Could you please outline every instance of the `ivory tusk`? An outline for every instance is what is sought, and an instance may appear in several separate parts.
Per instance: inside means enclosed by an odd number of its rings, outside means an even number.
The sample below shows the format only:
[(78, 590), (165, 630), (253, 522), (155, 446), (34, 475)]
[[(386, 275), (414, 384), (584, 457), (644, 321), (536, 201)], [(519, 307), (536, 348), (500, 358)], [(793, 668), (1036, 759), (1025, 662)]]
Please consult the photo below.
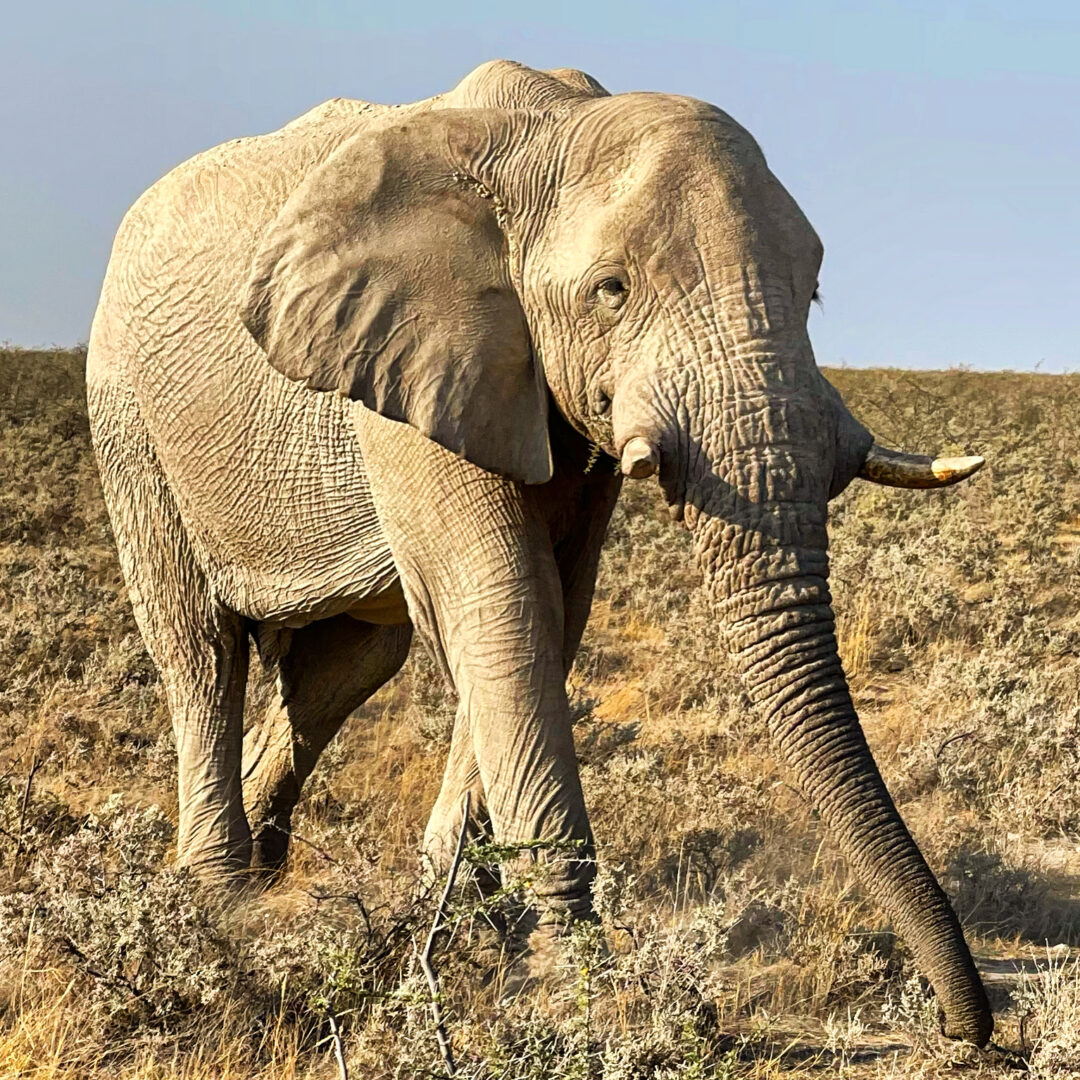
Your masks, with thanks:
[(976, 472), (986, 463), (982, 456), (930, 458), (930, 456), (910, 454), (889, 450), (874, 444), (867, 456), (858, 474), (861, 478), (886, 486), (911, 489), (944, 487), (962, 481)]
[(622, 451), (621, 458), (621, 470), (624, 475), (636, 479), (646, 478), (653, 475), (657, 469), (658, 459), (655, 449), (643, 438), (636, 436), (627, 441)]

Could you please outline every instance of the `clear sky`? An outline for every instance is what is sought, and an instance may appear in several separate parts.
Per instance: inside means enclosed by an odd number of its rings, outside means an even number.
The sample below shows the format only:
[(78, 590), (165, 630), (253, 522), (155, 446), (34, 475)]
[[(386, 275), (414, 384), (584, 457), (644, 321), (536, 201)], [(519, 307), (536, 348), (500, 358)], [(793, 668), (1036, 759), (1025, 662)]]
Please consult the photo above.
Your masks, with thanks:
[(644, 89), (686, 93), (716, 103), (749, 128), (824, 240), (823, 310), (812, 313), (811, 328), (820, 364), (1080, 370), (1080, 4), (1073, 0), (933, 0), (753, 0), (620, 0), (613, 2), (421, 0), (216, 0), (82, 0), (78, 3), (21, 0), (6, 7), (0, 56), (0, 341), (29, 345), (85, 341), (114, 231), (125, 209), (148, 185), (183, 158), (225, 139), (272, 129), (330, 96), (400, 103), (444, 90), (484, 59), (504, 57), (543, 67), (576, 66), (593, 74), (612, 91)]

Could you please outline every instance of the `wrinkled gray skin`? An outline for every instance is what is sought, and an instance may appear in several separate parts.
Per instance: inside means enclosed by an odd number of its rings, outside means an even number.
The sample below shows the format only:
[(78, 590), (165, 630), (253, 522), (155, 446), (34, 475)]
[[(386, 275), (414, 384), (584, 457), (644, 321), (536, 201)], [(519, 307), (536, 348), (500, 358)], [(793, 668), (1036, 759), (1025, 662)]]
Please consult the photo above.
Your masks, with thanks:
[[(428, 852), (444, 858), (465, 788), (500, 842), (544, 838), (593, 845), (574, 756), (564, 681), (588, 613), (600, 544), (619, 486), (611, 459), (587, 471), (591, 440), (616, 460), (632, 436), (656, 449), (666, 500), (694, 535), (698, 561), (753, 702), (767, 714), (776, 746), (865, 884), (889, 914), (935, 986), (949, 1034), (985, 1044), (992, 1014), (954, 913), (893, 806), (861, 732), (838, 657), (827, 580), (826, 502), (854, 477), (873, 442), (817, 370), (805, 327), (823, 248), (745, 130), (712, 105), (659, 93), (610, 96), (580, 72), (541, 73), (503, 62), (482, 66), (447, 95), (398, 109), (334, 100), (270, 135), (227, 143), (180, 166), (142, 197), (121, 225), (92, 332), (87, 384), (95, 445), (136, 617), (168, 692), (179, 756), (179, 859), (214, 874), (282, 861), (290, 814), (317, 756), (346, 716), (398, 669), (419, 626), (461, 697), (449, 764), (428, 832)], [(248, 635), (278, 674), (279, 699), (241, 755)], [(587, 914), (593, 866), (588, 859), (560, 862), (546, 887), (550, 911)]]

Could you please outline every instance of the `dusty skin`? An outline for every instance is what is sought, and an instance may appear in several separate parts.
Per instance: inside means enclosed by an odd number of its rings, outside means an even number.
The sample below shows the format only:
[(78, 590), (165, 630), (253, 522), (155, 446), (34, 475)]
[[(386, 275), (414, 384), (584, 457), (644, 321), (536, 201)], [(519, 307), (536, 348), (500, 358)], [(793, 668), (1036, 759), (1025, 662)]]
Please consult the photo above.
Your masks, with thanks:
[[(817, 369), (805, 328), (823, 248), (748, 133), (713, 105), (663, 94), (609, 95), (587, 75), (484, 64), (444, 96), (400, 108), (331, 101), (275, 133), (222, 145), (180, 166), (139, 199), (120, 227), (92, 331), (86, 371), (90, 424), (112, 526), (137, 622), (170, 704), (178, 759), (178, 860), (213, 880), (281, 866), (295, 802), (320, 753), (348, 715), (400, 669), (418, 629), (460, 699), (444, 779), (424, 842), (436, 869), (455, 835), (462, 791), (472, 791), (476, 820), (500, 845), (539, 842), (536, 905), (542, 924), (563, 929), (592, 912), (593, 844), (575, 753), (565, 681), (589, 613), (601, 544), (622, 478), (657, 474), (670, 513), (688, 529), (715, 623), (725, 636), (749, 704), (767, 723), (777, 752), (933, 985), (948, 1035), (984, 1045), (992, 1031), (991, 1009), (954, 912), (895, 808), (861, 731), (837, 650), (828, 578), (826, 505), (858, 475), (901, 486), (934, 486), (962, 478), (980, 465), (882, 453)], [(243, 715), (251, 639), (277, 683), (275, 699), (243, 745)]]

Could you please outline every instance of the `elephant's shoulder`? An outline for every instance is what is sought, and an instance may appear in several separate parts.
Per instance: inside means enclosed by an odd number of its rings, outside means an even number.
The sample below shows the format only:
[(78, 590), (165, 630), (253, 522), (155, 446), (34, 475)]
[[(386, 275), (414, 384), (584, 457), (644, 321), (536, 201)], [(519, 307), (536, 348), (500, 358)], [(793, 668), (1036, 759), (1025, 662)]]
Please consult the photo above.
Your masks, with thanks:
[(135, 205), (143, 211), (155, 210), (178, 201), (190, 210), (190, 201), (220, 203), (221, 187), (235, 189), (243, 202), (274, 207), (315, 167), (366, 124), (375, 122), (386, 113), (413, 110), (412, 106), (389, 106), (355, 99), (335, 98), (319, 104), (275, 131), (230, 140), (201, 152), (178, 165), (150, 188)]
[(212, 232), (218, 239), (234, 231), (248, 232), (273, 216), (293, 188), (355, 130), (350, 120), (379, 114), (385, 107), (364, 102), (335, 99), (316, 107), (283, 127), (272, 132), (230, 140), (203, 151), (176, 166), (143, 193), (126, 215), (121, 232), (133, 229), (142, 234), (153, 231), (174, 234), (189, 246), (199, 222), (208, 221), (220, 227)]

